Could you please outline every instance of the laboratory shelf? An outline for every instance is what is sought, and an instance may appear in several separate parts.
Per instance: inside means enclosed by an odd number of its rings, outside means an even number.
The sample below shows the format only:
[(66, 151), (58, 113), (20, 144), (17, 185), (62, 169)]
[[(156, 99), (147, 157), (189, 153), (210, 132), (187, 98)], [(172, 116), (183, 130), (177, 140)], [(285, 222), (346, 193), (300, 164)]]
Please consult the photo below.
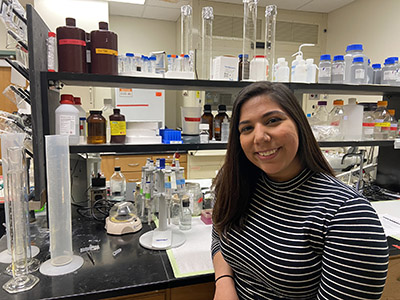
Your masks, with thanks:
[(322, 141), (318, 142), (320, 147), (353, 147), (372, 146), (379, 146), (390, 147), (394, 147), (394, 140), (367, 140), (363, 141)]

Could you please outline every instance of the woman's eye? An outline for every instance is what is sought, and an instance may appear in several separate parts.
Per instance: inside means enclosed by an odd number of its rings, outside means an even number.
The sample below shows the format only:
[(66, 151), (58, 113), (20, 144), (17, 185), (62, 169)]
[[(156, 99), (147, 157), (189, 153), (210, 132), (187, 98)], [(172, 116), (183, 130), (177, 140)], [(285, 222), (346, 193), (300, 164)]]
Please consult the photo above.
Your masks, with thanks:
[(250, 126), (246, 126), (241, 128), (240, 129), (240, 133), (245, 133), (250, 131), (252, 127)]
[(281, 118), (275, 117), (273, 118), (271, 118), (266, 121), (266, 124), (271, 124), (276, 123), (282, 120)]

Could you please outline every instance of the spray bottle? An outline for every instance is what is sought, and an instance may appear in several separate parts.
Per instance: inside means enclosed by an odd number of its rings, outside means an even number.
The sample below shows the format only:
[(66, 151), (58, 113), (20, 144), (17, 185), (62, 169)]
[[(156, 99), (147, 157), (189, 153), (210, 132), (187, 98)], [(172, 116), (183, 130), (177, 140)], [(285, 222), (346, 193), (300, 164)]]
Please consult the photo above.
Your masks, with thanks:
[(305, 68), (303, 68), (303, 64), (302, 63), (301, 72), (296, 74), (295, 75), (296, 70), (296, 66), (302, 61), (303, 61), (305, 66), (305, 62), (303, 58), (303, 56), (302, 47), (309, 46), (315, 46), (315, 44), (301, 44), (299, 47), (299, 51), (293, 54), (292, 57), (295, 56), (297, 57), (292, 61), (291, 68), (291, 82), (300, 82), (295, 79), (298, 78), (304, 78), (303, 74), (299, 74), (302, 72), (305, 72)]

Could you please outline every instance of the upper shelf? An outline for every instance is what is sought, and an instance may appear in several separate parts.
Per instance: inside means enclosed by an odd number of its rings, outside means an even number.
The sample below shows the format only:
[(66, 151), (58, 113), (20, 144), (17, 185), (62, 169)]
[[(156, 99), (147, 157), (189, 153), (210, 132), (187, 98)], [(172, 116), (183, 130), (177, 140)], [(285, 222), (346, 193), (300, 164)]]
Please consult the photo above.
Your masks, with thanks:
[[(74, 73), (50, 72), (43, 72), (41, 74), (43, 81), (52, 82), (59, 81), (67, 85), (78, 86), (110, 87), (115, 88), (146, 88), (157, 89), (180, 90), (222, 91), (228, 90), (232, 92), (238, 91), (252, 82), (202, 80), (180, 79), (171, 79), (144, 77), (122, 76)], [(400, 94), (400, 87), (381, 85), (360, 85), (338, 84), (318, 84), (296, 83), (285, 83), (289, 88), (297, 93), (305, 93), (318, 92), (326, 94), (340, 94), (363, 95), (385, 95)]]

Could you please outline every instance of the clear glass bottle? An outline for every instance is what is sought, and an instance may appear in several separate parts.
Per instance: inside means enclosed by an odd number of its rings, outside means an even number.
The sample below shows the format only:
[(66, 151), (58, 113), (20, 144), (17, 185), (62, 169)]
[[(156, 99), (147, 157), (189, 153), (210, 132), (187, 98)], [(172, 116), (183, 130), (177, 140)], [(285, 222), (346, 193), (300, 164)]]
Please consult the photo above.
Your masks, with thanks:
[(385, 130), (385, 128), (389, 128), (390, 130), (390, 121), (387, 125), (388, 119), (389, 121), (390, 116), (387, 110), (387, 101), (378, 101), (377, 106), (377, 108), (373, 114), (375, 123), (374, 130), (374, 139), (377, 140), (384, 140), (388, 138), (388, 134), (389, 130)]
[(114, 172), (113, 174), (110, 178), (110, 196), (111, 200), (116, 201), (125, 201), (126, 197), (126, 180), (124, 176), (121, 172), (121, 167), (117, 166), (114, 168)]
[(333, 105), (334, 105), (332, 109), (329, 114), (328, 118), (330, 125), (334, 127), (336, 129), (335, 132), (334, 136), (332, 138), (335, 140), (342, 140), (343, 138), (343, 132), (342, 128), (343, 124), (343, 118), (344, 114), (343, 107), (344, 101), (340, 99), (336, 100), (334, 100)]
[[(181, 212), (181, 201), (177, 193), (172, 196), (172, 199), (170, 211), (170, 216), (172, 224), (176, 225), (180, 225), (179, 224)], [(187, 199), (188, 201), (188, 196)]]
[(363, 119), (362, 136), (362, 140), (373, 140), (374, 138), (374, 130), (375, 122), (374, 117), (371, 110), (369, 106), (364, 105)]
[(367, 82), (367, 71), (366, 67), (364, 63), (364, 58), (362, 57), (353, 57), (353, 62), (351, 66), (351, 70), (350, 75), (351, 76), (350, 83), (353, 84), (366, 84)]
[(318, 79), (318, 83), (331, 83), (331, 57), (329, 54), (325, 54), (320, 56), (319, 70)]
[(199, 124), (200, 134), (200, 143), (209, 143), (209, 124), (204, 123), (200, 123), (202, 124)]
[(221, 125), (221, 141), (224, 142), (228, 142), (229, 134), (229, 128), (230, 124), (228, 118), (229, 117), (225, 117)]
[(388, 85), (395, 85), (396, 83), (396, 64), (394, 56), (389, 58), (385, 59), (384, 66), (382, 69), (382, 77), (381, 84)]
[(396, 119), (395, 118), (395, 110), (393, 109), (388, 109), (388, 111), (390, 115), (390, 124), (391, 122), (388, 138), (391, 139), (395, 139), (397, 135), (398, 129), (398, 123)]
[(327, 101), (318, 101), (315, 111), (314, 115), (309, 120), (311, 125), (327, 125), (329, 116), (327, 109)]
[(342, 84), (344, 81), (344, 75), (345, 69), (344, 56), (342, 55), (336, 55), (338, 56), (334, 56), (333, 61), (331, 72), (331, 83), (340, 84)]
[(179, 225), (179, 229), (182, 230), (189, 230), (191, 229), (192, 219), (192, 213), (189, 207), (190, 203), (189, 204), (189, 200), (183, 200), (182, 203), (182, 208), (180, 216)]
[(373, 71), (373, 84), (381, 84), (382, 77), (382, 73), (381, 64), (374, 64), (372, 65)]

